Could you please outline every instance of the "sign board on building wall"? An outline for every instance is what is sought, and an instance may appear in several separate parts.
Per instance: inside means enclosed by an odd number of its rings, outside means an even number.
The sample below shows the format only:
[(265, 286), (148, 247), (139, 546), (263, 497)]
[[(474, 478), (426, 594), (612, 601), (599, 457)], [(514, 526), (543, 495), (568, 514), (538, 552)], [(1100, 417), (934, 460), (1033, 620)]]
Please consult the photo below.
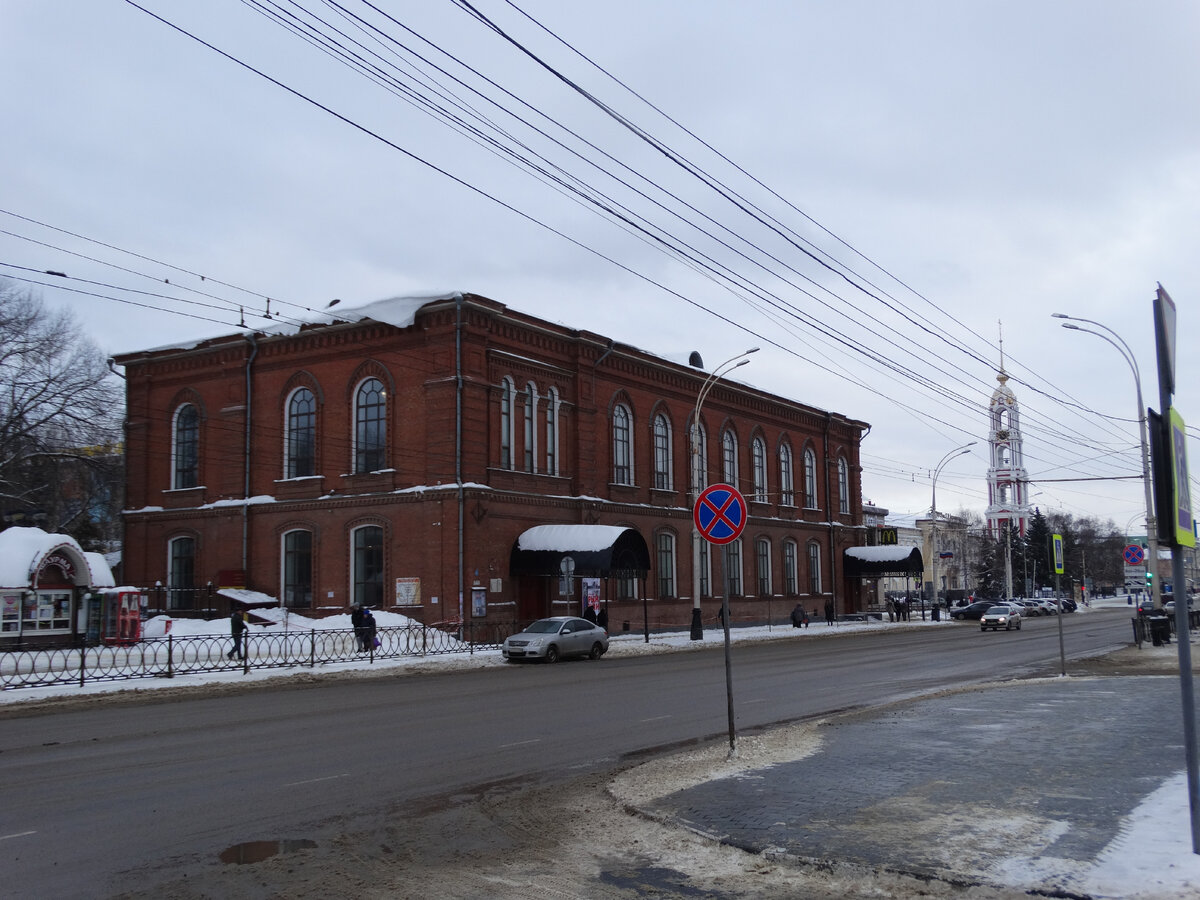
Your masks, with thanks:
[(487, 613), (486, 606), (486, 589), (482, 587), (471, 587), (472, 607), (472, 618), (485, 617)]
[(420, 577), (397, 577), (395, 581), (395, 606), (420, 606), (421, 600)]

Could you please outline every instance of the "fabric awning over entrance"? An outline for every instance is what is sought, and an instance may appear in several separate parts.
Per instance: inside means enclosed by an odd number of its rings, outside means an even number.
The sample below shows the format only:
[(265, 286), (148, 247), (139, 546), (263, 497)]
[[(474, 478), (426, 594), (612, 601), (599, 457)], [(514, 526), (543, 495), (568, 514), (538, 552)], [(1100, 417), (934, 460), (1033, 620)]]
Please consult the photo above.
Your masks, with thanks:
[(650, 561), (648, 548), (643, 538), (635, 529), (618, 526), (588, 525), (540, 525), (527, 530), (520, 535), (513, 547), (510, 558), (510, 575), (559, 576), (562, 572), (561, 564), (564, 557), (570, 557), (574, 563), (573, 574), (578, 577), (644, 577), (649, 573)]
[(920, 576), (925, 568), (920, 548), (903, 546), (872, 546), (847, 548), (844, 555), (844, 571), (846, 576), (852, 578), (870, 578), (911, 575)]

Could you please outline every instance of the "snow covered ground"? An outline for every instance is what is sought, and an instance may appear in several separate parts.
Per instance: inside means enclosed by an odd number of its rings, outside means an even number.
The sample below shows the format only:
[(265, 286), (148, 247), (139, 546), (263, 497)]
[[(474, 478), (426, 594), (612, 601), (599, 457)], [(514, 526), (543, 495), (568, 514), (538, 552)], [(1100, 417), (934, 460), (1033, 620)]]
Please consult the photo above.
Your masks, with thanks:
[[(1077, 883), (1093, 897), (1120, 900), (1171, 900), (1200, 897), (1200, 856), (1192, 852), (1186, 771), (1180, 771), (1144, 800), (1120, 829), (1120, 836), (1100, 854), (1091, 870)], [(139, 679), (135, 682), (99, 682), (79, 685), (57, 685), (0, 692), (0, 704), (12, 706), (58, 696), (81, 696), (209, 684), (227, 684), (284, 679), (297, 672), (309, 677), (359, 671), (371, 675), (400, 670), (425, 671), (505, 665), (497, 649), (476, 652), (385, 660), (355, 660), (312, 668), (256, 670), (197, 674), (167, 679)], [(733, 629), (732, 642), (819, 639), (855, 632), (906, 628), (963, 627), (960, 623), (921, 621), (919, 609), (909, 623), (840, 623), (831, 627), (814, 620), (806, 630), (782, 626)], [(614, 657), (649, 653), (680, 652), (723, 643), (723, 633), (717, 628), (706, 628), (703, 642), (691, 641), (687, 632), (651, 635), (648, 644), (641, 633), (613, 634), (609, 654)], [(256, 630), (279, 630), (316, 627), (350, 629), (349, 615), (337, 616), (314, 622), (272, 611), (274, 624), (252, 627)], [(213, 621), (173, 620), (170, 632), (177, 635), (228, 635), (227, 619)], [(411, 624), (411, 620), (395, 613), (377, 612), (378, 626)], [(1123, 598), (1096, 601), (1092, 609), (1129, 607)], [(1159, 648), (1144, 647), (1143, 652), (1174, 658), (1175, 645)], [(1013, 887), (1020, 887), (1026, 879), (1017, 880), (1020, 871), (1014, 871)], [(151, 621), (151, 636), (166, 623)], [(1089, 610), (1082, 607), (1077, 615), (1087, 615)]]

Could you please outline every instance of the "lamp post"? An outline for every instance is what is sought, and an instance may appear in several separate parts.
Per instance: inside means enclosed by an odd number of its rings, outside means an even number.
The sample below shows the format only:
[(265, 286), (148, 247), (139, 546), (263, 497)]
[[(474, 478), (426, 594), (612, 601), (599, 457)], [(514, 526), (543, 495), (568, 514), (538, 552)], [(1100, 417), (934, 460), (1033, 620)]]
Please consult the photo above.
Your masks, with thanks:
[(969, 448), (973, 446), (978, 442), (972, 441), (946, 454), (935, 468), (932, 479), (931, 518), (931, 550), (932, 600), (933, 606), (937, 607), (938, 591), (938, 553), (936, 539), (937, 514), (936, 507), (936, 483), (941, 470), (951, 459), (969, 452)]
[[(1158, 547), (1156, 518), (1154, 513), (1147, 420), (1143, 399), (1139, 369), (1132, 351), (1126, 341), (1117, 333), (1101, 323), (1060, 313), (1054, 313), (1051, 317), (1068, 320), (1061, 324), (1066, 329), (1088, 333), (1100, 338), (1116, 348), (1129, 365), (1134, 376), (1137, 398), (1142, 460), (1142, 475), (1145, 495), (1147, 539), (1149, 550), (1148, 570), (1154, 574), (1150, 584), (1153, 607), (1161, 609), (1161, 586), (1157, 577)], [(1074, 324), (1074, 322), (1083, 322), (1101, 329), (1107, 334)]]
[[(698, 393), (690, 433), (689, 456), (690, 504), (694, 511), (699, 494), (703, 489), (703, 473), (699, 471), (699, 453), (700, 413), (705, 400), (719, 378), (750, 361), (746, 356), (758, 351), (758, 346), (737, 354), (719, 365), (707, 377)], [(693, 518), (692, 537), (692, 580), (693, 604), (690, 640), (703, 640), (701, 605), (701, 536)], [(703, 362), (699, 353), (693, 352), (688, 361), (692, 365), (703, 370)]]

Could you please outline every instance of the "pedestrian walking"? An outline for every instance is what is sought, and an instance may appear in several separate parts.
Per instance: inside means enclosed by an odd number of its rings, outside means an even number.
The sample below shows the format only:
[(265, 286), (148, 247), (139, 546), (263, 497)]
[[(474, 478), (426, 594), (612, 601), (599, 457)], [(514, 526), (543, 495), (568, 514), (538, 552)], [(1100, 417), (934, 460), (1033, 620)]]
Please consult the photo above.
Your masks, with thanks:
[(378, 644), (376, 637), (377, 631), (377, 623), (370, 609), (364, 607), (363, 612), (364, 644), (363, 649), (369, 651), (374, 650)]
[(833, 600), (831, 599), (826, 601), (825, 606), (825, 616), (827, 625), (831, 625), (835, 624), (835, 606)]
[(597, 625), (607, 633), (609, 620), (607, 609), (602, 606), (597, 615)]
[(355, 636), (356, 650), (360, 652), (366, 650), (364, 608), (361, 604), (354, 606), (350, 614), (353, 631)]
[(794, 628), (808, 627), (809, 621), (807, 613), (802, 604), (797, 604), (791, 613), (791, 621)]
[(895, 622), (896, 605), (893, 599), (888, 598), (885, 604), (889, 622)]
[(241, 660), (245, 660), (246, 655), (243, 643), (244, 635), (248, 627), (244, 613), (234, 609), (230, 615), (230, 623), (233, 646), (226, 657), (232, 659), (235, 655)]

